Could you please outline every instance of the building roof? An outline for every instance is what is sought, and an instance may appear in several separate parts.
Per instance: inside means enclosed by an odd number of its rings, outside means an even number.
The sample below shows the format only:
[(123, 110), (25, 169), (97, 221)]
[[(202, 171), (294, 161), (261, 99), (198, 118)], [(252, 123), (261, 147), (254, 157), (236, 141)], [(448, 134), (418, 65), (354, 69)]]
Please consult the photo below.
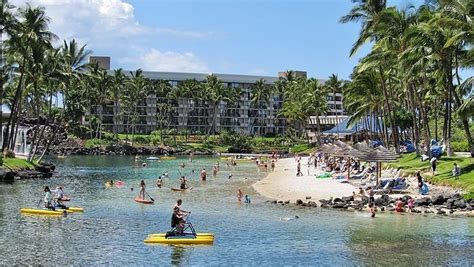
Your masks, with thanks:
[[(143, 71), (143, 75), (147, 78), (154, 80), (182, 81), (189, 79), (195, 79), (199, 81), (205, 81), (207, 76), (211, 74), (215, 75), (224, 82), (247, 83), (254, 83), (260, 79), (264, 79), (267, 84), (272, 84), (279, 79), (275, 76), (242, 75), (234, 74), (206, 73), (195, 73), (173, 72), (161, 72), (147, 71)], [(127, 76), (131, 76), (131, 72), (135, 72), (129, 70), (123, 71)], [(107, 71), (112, 75), (114, 71)]]
[[(350, 127), (348, 123), (351, 117), (346, 118), (334, 127), (322, 133), (328, 135), (333, 134), (346, 135), (350, 135), (358, 132), (365, 131), (370, 131), (371, 128), (373, 132), (380, 132), (379, 125), (380, 127), (383, 123), (382, 119), (374, 116), (370, 117), (365, 117), (361, 119)], [(369, 126), (372, 125), (372, 127)]]

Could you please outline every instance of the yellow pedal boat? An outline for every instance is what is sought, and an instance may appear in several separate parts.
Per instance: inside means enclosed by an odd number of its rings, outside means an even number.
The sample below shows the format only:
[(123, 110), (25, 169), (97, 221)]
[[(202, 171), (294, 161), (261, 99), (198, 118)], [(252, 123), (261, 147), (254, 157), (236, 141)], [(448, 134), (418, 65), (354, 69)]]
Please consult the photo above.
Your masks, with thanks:
[(177, 158), (173, 156), (164, 156), (160, 157), (160, 160), (176, 160)]
[(149, 244), (187, 244), (191, 245), (198, 244), (208, 245), (212, 245), (214, 241), (214, 234), (210, 233), (196, 233), (196, 236), (187, 233), (183, 235), (171, 236), (166, 237), (166, 233), (161, 233), (157, 234), (150, 234), (144, 241), (144, 243)]
[(55, 216), (59, 216), (64, 214), (64, 212), (71, 213), (78, 212), (82, 212), (85, 210), (82, 208), (71, 207), (67, 209), (66, 210), (62, 209), (51, 210), (47, 209), (25, 208), (21, 208), (20, 211), (22, 213), (27, 214), (46, 215)]

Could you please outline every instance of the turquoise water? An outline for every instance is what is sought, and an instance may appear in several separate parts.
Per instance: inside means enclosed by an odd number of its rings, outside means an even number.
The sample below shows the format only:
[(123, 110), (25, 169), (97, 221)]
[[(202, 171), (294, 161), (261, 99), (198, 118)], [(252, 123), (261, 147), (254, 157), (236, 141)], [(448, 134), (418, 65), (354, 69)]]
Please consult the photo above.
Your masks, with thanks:
[[(384, 265), (457, 265), (472, 266), (474, 262), (474, 218), (461, 218), (390, 214), (379, 214), (373, 219), (364, 212), (348, 212), (288, 206), (278, 206), (268, 203), (251, 189), (251, 184), (264, 176), (253, 163), (242, 163), (235, 167), (226, 167), (223, 163), (217, 177), (212, 177), (211, 166), (218, 160), (214, 158), (200, 158), (189, 164), (186, 158), (169, 161), (156, 162), (150, 161), (148, 168), (133, 168), (133, 157), (76, 156), (56, 161), (58, 172), (52, 179), (19, 181), (12, 185), (0, 185), (0, 265), (25, 264), (65, 264), (87, 265), (106, 264), (147, 265), (251, 265)], [(165, 232), (169, 229), (171, 209), (177, 198), (182, 198), (184, 208), (192, 211), (192, 221), (198, 232), (214, 232), (216, 237), (214, 246), (188, 246), (146, 245), (142, 242), (149, 233)], [(74, 214), (59, 218), (20, 215), (19, 207), (35, 207), (42, 197), (42, 188), (46, 186), (64, 185), (66, 193), (72, 197), (71, 205), (86, 208), (85, 214)], [(190, 175), (191, 192), (173, 192), (169, 188), (178, 186), (178, 166), (182, 161), (188, 165), (182, 172)], [(135, 203), (133, 199), (138, 193), (138, 184), (142, 178), (147, 182), (147, 190), (156, 201), (154, 206)], [(235, 195), (239, 187), (253, 199), (250, 205), (237, 203)], [(164, 188), (158, 189), (153, 185), (155, 178), (166, 170), (170, 171), (170, 178), (165, 180)], [(111, 179), (125, 181), (126, 185), (122, 188), (104, 188), (104, 182)], [(197, 177), (204, 166), (210, 174), (208, 180), (204, 185)], [(283, 221), (279, 218), (299, 215), (299, 220)], [(233, 173), (233, 179), (228, 179), (229, 173)]]

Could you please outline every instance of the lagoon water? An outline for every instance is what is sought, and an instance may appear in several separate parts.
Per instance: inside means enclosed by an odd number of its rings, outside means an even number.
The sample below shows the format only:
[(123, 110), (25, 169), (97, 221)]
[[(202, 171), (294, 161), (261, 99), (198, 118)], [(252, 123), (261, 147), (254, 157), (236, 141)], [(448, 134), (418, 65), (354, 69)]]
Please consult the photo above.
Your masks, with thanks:
[[(148, 161), (148, 168), (132, 168), (134, 157), (72, 156), (65, 159), (55, 160), (58, 172), (53, 178), (19, 181), (11, 185), (0, 184), (0, 265), (27, 264), (57, 265), (61, 264), (74, 265), (120, 264), (125, 265), (252, 265), (329, 265), (333, 266), (348, 265), (453, 265), (474, 266), (474, 218), (463, 218), (379, 213), (376, 218), (370, 218), (367, 212), (349, 212), (289, 206), (279, 206), (268, 203), (251, 188), (251, 184), (264, 176), (253, 163), (242, 163), (235, 167), (227, 167), (221, 163), (221, 170), (216, 178), (212, 177), (212, 167), (217, 158), (197, 158), (190, 164), (185, 157), (167, 161)], [(214, 232), (216, 237), (214, 246), (190, 246), (146, 245), (142, 242), (149, 233), (166, 232), (169, 228), (172, 207), (178, 198), (183, 198), (183, 208), (193, 211), (191, 219), (198, 232)], [(45, 185), (53, 186), (64, 185), (66, 194), (72, 197), (71, 206), (85, 207), (84, 214), (73, 214), (66, 217), (27, 216), (19, 214), (20, 207), (36, 207), (43, 196), (42, 190)], [(140, 179), (146, 180), (147, 190), (156, 201), (154, 205), (137, 204), (132, 200), (138, 193)], [(191, 192), (172, 192), (169, 187), (178, 187), (179, 171), (190, 176)], [(252, 198), (251, 205), (237, 204), (236, 191), (239, 187)], [(164, 188), (159, 189), (154, 186), (154, 179), (166, 170), (170, 171), (170, 178), (164, 180)], [(122, 188), (105, 188), (104, 181), (111, 180), (123, 180), (127, 184)], [(199, 172), (204, 167), (209, 171), (208, 181), (204, 184), (199, 181)], [(280, 218), (296, 216), (301, 219), (285, 221)], [(182, 172), (177, 165), (184, 161), (187, 165)], [(228, 180), (229, 172), (234, 175)]]

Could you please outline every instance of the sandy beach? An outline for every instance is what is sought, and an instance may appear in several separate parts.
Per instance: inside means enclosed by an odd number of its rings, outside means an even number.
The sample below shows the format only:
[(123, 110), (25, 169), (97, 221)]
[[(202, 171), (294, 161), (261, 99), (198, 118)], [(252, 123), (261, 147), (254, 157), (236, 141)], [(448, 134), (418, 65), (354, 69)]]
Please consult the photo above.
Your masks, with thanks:
[(257, 182), (253, 185), (254, 189), (260, 194), (271, 199), (295, 202), (298, 199), (305, 200), (308, 196), (314, 201), (321, 199), (327, 199), (333, 197), (350, 196), (358, 189), (349, 183), (341, 183), (331, 178), (325, 179), (316, 179), (315, 175), (319, 175), (321, 171), (311, 166), (308, 175), (307, 157), (301, 159), (301, 169), (303, 176), (296, 176), (297, 168), (297, 163), (294, 158), (279, 159), (276, 165), (275, 170), (271, 172), (263, 179)]

